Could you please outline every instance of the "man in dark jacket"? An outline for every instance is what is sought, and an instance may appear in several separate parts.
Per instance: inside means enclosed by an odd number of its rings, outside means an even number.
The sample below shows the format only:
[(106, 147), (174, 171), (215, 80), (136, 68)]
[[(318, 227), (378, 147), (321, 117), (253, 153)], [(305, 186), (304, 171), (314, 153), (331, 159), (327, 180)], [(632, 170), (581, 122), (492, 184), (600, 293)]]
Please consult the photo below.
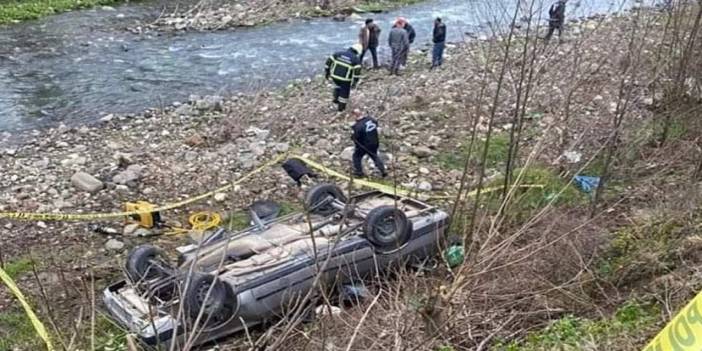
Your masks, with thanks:
[(369, 115), (364, 115), (360, 110), (356, 109), (352, 112), (356, 120), (353, 126), (353, 134), (352, 138), (354, 142), (355, 147), (353, 155), (353, 160), (354, 176), (359, 177), (364, 177), (362, 162), (364, 155), (370, 156), (376, 166), (381, 173), (382, 177), (387, 177), (384, 165), (378, 154), (379, 145), (378, 130), (378, 122)]
[(359, 34), (359, 41), (363, 46), (363, 51), (361, 55), (362, 63), (366, 52), (369, 51), (371, 52), (373, 63), (373, 68), (378, 68), (377, 49), (379, 45), (379, 38), (381, 30), (373, 21), (374, 20), (369, 18), (365, 22), (365, 26), (362, 27)]
[(336, 52), (326, 60), (325, 79), (332, 79), (335, 85), (333, 96), (333, 103), (338, 104), (338, 111), (344, 111), (349, 101), (351, 89), (355, 88), (362, 76), (362, 66), (360, 56), (363, 50), (361, 44), (355, 44), (347, 50)]
[(443, 54), (445, 46), (446, 36), (446, 25), (442, 21), (442, 19), (437, 17), (434, 22), (433, 37), (432, 63), (431, 69), (441, 66), (443, 62)]
[(547, 43), (550, 40), (555, 30), (558, 30), (559, 41), (561, 37), (565, 19), (566, 3), (567, 0), (559, 0), (552, 5), (549, 10), (549, 30), (547, 34), (544, 39)]

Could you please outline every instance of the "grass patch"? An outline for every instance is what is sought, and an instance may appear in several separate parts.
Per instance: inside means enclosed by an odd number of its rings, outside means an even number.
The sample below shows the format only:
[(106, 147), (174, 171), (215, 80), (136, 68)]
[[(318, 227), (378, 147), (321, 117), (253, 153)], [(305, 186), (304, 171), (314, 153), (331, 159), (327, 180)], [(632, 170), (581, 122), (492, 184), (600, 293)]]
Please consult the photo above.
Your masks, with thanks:
[[(487, 168), (495, 168), (505, 163), (507, 159), (507, 155), (509, 150), (509, 136), (505, 134), (496, 134), (491, 137), (486, 158), (486, 164)], [(459, 170), (463, 170), (468, 154), (470, 144), (467, 142), (460, 145), (457, 150), (443, 152), (438, 155), (437, 159), (441, 167), (449, 169)], [(480, 163), (484, 151), (485, 143), (484, 139), (474, 144), (469, 160), (476, 165)]]
[[(525, 169), (515, 169), (513, 173), (513, 181), (523, 172), (519, 185), (536, 185), (540, 187), (520, 188), (516, 189), (504, 215), (516, 220), (525, 220), (530, 218), (535, 212), (552, 203), (553, 206), (582, 204), (587, 202), (587, 196), (549, 169), (540, 167), (530, 167)], [(500, 177), (486, 185), (485, 188), (501, 188), (485, 195), (484, 202), (490, 210), (497, 211), (501, 205), (503, 197), (501, 189), (504, 184), (504, 177)]]
[(602, 350), (611, 349), (611, 345), (625, 345), (633, 339), (639, 340), (642, 336), (642, 331), (655, 326), (658, 320), (659, 312), (659, 307), (653, 304), (642, 303), (634, 300), (625, 303), (609, 318), (594, 320), (579, 318), (570, 315), (557, 320), (541, 331), (530, 333), (523, 340), (508, 342), (507, 343), (498, 341), (492, 348), (493, 351), (526, 351), (549, 350)]
[(39, 350), (44, 347), (41, 341), (37, 336), (35, 331), (30, 321), (23, 312), (17, 310), (0, 313), (0, 350)]
[(678, 256), (686, 251), (697, 251), (702, 240), (699, 236), (695, 236), (696, 230), (694, 222), (687, 222), (681, 219), (667, 218), (663, 220), (653, 220), (644, 224), (625, 227), (614, 233), (607, 250), (603, 255), (596, 268), (596, 273), (602, 278), (617, 286), (622, 286), (642, 282), (675, 269), (679, 262)]
[(34, 263), (31, 259), (27, 258), (20, 258), (20, 259), (7, 263), (3, 266), (3, 270), (13, 279), (17, 278), (23, 274), (31, 271)]
[(6, 0), (0, 2), (0, 24), (14, 23), (22, 21), (38, 19), (50, 15), (62, 12), (78, 9), (87, 8), (100, 5), (108, 5), (126, 1), (124, 0)]
[[(231, 212), (223, 221), (222, 226), (230, 230), (237, 231), (246, 229), (251, 226), (249, 214), (248, 210), (240, 210)], [(285, 201), (279, 202), (280, 208), (280, 212), (279, 217), (287, 215), (292, 213), (301, 211), (302, 207), (295, 203)]]

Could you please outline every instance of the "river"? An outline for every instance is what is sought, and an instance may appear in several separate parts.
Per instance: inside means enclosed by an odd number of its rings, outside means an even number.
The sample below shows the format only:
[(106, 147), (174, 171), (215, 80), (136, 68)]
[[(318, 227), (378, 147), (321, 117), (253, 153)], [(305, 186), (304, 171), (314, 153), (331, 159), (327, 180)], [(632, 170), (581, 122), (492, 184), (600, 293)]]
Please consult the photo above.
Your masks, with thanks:
[[(0, 133), (46, 127), (58, 124), (77, 125), (95, 121), (109, 113), (136, 113), (148, 107), (156, 107), (187, 99), (190, 94), (226, 94), (282, 85), (293, 79), (309, 77), (321, 72), (324, 60), (332, 51), (351, 46), (364, 19), (359, 17), (340, 22), (329, 19), (296, 20), (252, 28), (213, 32), (136, 35), (124, 30), (127, 25), (155, 16), (160, 9), (153, 3), (130, 3), (116, 8), (101, 8), (64, 13), (36, 21), (0, 27)], [(467, 39), (466, 33), (489, 33), (488, 27), (509, 22), (509, 14), (517, 0), (433, 0), (387, 13), (372, 15), (383, 30), (381, 44), (385, 44), (391, 21), (399, 15), (407, 17), (416, 29), (418, 34), (416, 48), (429, 44), (433, 18), (438, 15), (444, 18), (449, 30), (449, 40), (455, 42)], [(570, 0), (567, 16), (573, 18), (617, 11), (629, 6), (620, 0)], [(541, 11), (545, 19), (547, 10), (545, 5)]]

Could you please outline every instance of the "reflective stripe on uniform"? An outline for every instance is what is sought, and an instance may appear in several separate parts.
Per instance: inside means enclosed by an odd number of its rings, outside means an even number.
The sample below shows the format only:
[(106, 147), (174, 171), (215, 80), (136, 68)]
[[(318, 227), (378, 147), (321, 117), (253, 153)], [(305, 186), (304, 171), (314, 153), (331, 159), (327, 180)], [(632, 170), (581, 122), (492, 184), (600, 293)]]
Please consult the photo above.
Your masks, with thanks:
[[(330, 69), (330, 75), (331, 77), (340, 81), (349, 82), (353, 80), (354, 70), (358, 66), (353, 66), (344, 62), (339, 61), (332, 56), (332, 63)], [(337, 67), (345, 69), (345, 75), (341, 76), (336, 74)]]

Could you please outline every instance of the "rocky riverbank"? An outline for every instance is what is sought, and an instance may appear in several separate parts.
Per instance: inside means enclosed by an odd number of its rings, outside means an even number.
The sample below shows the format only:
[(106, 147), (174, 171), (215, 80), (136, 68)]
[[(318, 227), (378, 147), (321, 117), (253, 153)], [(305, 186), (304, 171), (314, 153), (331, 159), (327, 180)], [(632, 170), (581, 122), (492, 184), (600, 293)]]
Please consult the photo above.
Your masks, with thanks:
[[(0, 143), (0, 211), (85, 213), (118, 211), (126, 201), (145, 200), (159, 204), (181, 200), (227, 184), (279, 154), (293, 149), (337, 170), (350, 170), (350, 116), (334, 112), (331, 106), (331, 86), (319, 77), (292, 83), (285, 89), (226, 97), (192, 97), (187, 101), (134, 116), (105, 115), (97, 125), (73, 128), (61, 127), (24, 134), (21, 144), (11, 144), (7, 136)], [(352, 94), (352, 106), (367, 109), (379, 118), (383, 135), (382, 148), (389, 162), (393, 179), (422, 193), (451, 194), (457, 190), (462, 173), (462, 155), (474, 125), (481, 136), (490, 128), (489, 118), (503, 58), (497, 38), (448, 48), (445, 67), (430, 72), (426, 54), (414, 55), (402, 77), (389, 77), (384, 70), (368, 71), (367, 78)], [(554, 165), (575, 171), (596, 153), (611, 131), (611, 117), (616, 111), (620, 78), (618, 71), (627, 45), (613, 45), (623, 40), (631, 19), (628, 15), (589, 19), (572, 24), (563, 43), (541, 44), (534, 58), (535, 75), (523, 133), (525, 141), (520, 153), (533, 156), (532, 164), (549, 169)], [(185, 237), (161, 236), (146, 238), (130, 235), (95, 233), (87, 223), (1, 221), (3, 261), (8, 262), (31, 256), (37, 262), (45, 284), (51, 286), (92, 274), (98, 290), (117, 274), (127, 249), (146, 241), (169, 247), (186, 242)], [(298, 202), (302, 193), (278, 166), (259, 174), (228, 192), (194, 205), (163, 214), (171, 222), (185, 223), (189, 212), (211, 208), (225, 214), (261, 198)], [(515, 56), (522, 49), (514, 46), (503, 90), (497, 105), (493, 139), (504, 141), (512, 127), (519, 71), (524, 62)], [(631, 124), (645, 123), (650, 117), (651, 94), (643, 85), (635, 90), (629, 114)], [(69, 320), (76, 314), (71, 291), (62, 291), (51, 297), (63, 302), (58, 312)], [(488, 181), (500, 177), (504, 144), (488, 169)], [(19, 276), (20, 285), (31, 293), (37, 293), (33, 276)], [(5, 292), (0, 292), (0, 311), (15, 303)], [(582, 82), (576, 95), (570, 96), (575, 81)], [(477, 168), (470, 167), (468, 179), (477, 178)], [(121, 233), (121, 222), (106, 223)], [(564, 118), (564, 105), (568, 102), (569, 119)], [(648, 72), (635, 78), (646, 82)], [(576, 56), (580, 64), (572, 65)]]
[(146, 30), (169, 31), (199, 30), (204, 31), (227, 29), (242, 27), (248, 27), (297, 18), (332, 17), (336, 20), (343, 21), (348, 16), (358, 16), (363, 13), (370, 12), (378, 12), (422, 1), (420, 0), (323, 0), (319, 1), (301, 0), (287, 1), (271, 0), (232, 1), (212, 0), (202, 0), (190, 5), (184, 5), (165, 13), (154, 21), (131, 29), (138, 32)]

